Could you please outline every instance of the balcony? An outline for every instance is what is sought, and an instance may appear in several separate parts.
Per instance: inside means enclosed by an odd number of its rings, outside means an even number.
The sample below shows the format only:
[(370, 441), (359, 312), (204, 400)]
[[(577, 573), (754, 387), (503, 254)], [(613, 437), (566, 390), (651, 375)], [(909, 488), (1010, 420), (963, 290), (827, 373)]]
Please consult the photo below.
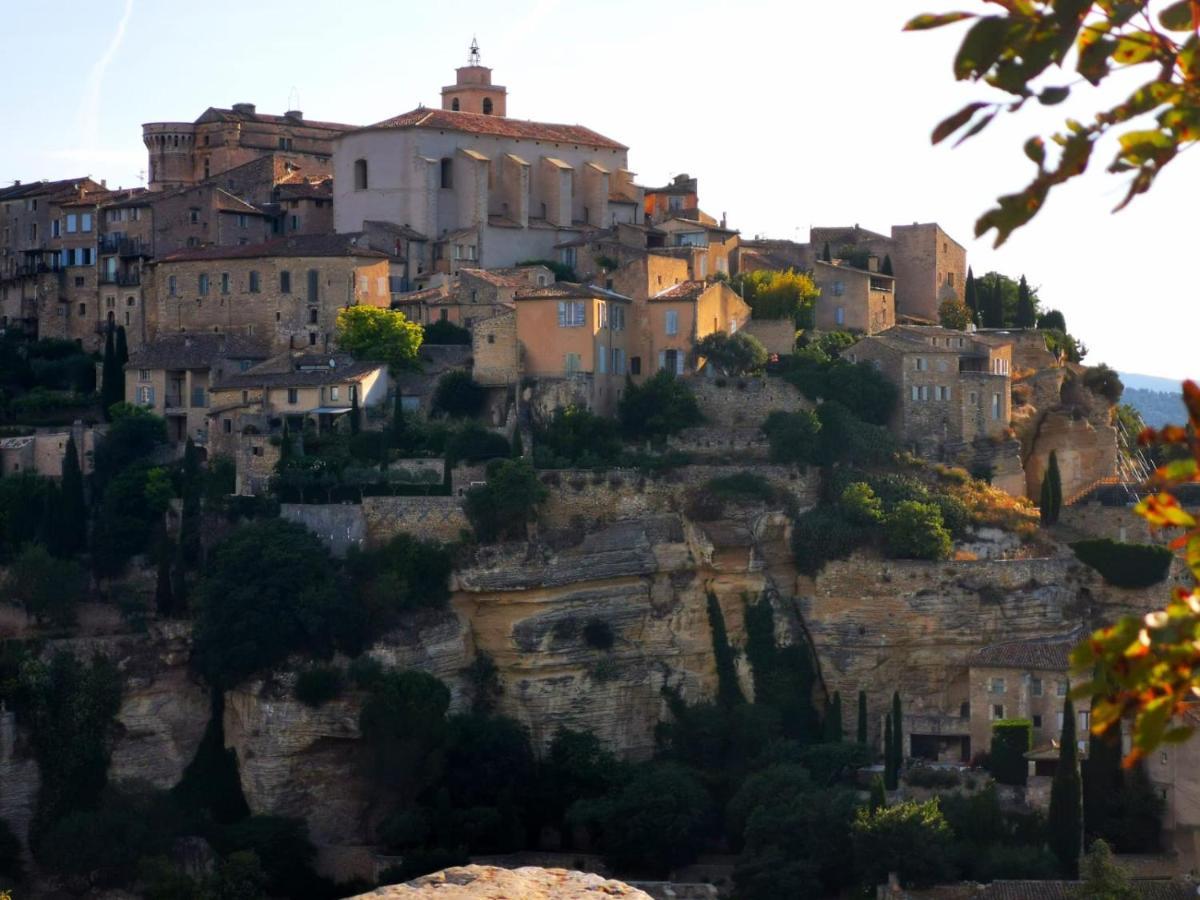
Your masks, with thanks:
[(99, 283), (104, 284), (114, 284), (119, 286), (128, 287), (136, 286), (140, 285), (140, 272), (108, 272), (102, 271), (99, 275)]

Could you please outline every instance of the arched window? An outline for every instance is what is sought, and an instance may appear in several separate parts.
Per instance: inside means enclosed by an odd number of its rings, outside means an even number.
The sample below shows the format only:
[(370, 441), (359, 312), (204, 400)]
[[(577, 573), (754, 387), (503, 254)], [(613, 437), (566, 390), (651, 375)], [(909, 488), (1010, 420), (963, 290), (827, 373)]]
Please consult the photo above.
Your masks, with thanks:
[(354, 161), (354, 190), (366, 190), (368, 187), (368, 165), (366, 159), (359, 159)]
[(453, 188), (453, 162), (452, 158), (447, 157), (440, 160), (440, 184), (442, 188)]
[(453, 98), (451, 109), (454, 111), (460, 111), (460, 102), (458, 98)]
[(491, 115), (493, 111), (493, 104), (491, 98), (485, 98), (483, 101), (482, 108), (483, 114), (487, 115)]

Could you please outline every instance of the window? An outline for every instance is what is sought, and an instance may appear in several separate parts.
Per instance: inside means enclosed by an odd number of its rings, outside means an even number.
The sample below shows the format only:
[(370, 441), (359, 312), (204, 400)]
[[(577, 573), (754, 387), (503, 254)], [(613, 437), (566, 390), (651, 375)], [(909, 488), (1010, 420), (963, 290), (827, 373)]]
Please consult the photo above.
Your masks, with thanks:
[(169, 296), (177, 296), (177, 277), (173, 275), (168, 277), (168, 292)]
[(279, 284), (280, 292), (286, 294), (291, 292), (291, 280), (289, 271), (281, 271), (279, 277)]
[(315, 325), (318, 324), (318, 320), (319, 310), (317, 307), (311, 307), (309, 310), (309, 324)]
[(206, 274), (200, 274), (198, 277), (198, 293), (203, 296), (208, 294), (209, 290), (209, 276)]
[(631, 375), (641, 375), (641, 360), (639, 356), (636, 356), (629, 359), (629, 371)]
[(81, 232), (91, 232), (92, 228), (92, 214), (88, 213), (83, 213), (81, 216), (81, 226), (80, 228)]
[(1002, 704), (995, 704), (991, 706), (992, 718), (994, 720), (1001, 720), (1005, 718), (1004, 707)]
[(621, 375), (625, 374), (625, 353), (623, 349), (619, 348), (612, 348), (612, 374), (617, 375)]
[(330, 386), (329, 396), (331, 401), (336, 401), (340, 399), (340, 388), (337, 386)]
[(195, 384), (192, 388), (190, 405), (194, 408), (203, 408), (207, 406), (206, 397), (206, 391), (204, 386)]
[(623, 305), (615, 304), (611, 304), (610, 319), (612, 330), (624, 330), (626, 322), (626, 311)]
[(999, 420), (1001, 416), (1001, 395), (995, 392), (992, 396), (992, 409), (991, 416), (993, 420)]
[(673, 336), (678, 334), (678, 312), (674, 310), (668, 310), (665, 314), (665, 333), (669, 336)]
[(140, 381), (146, 382), (150, 380), (150, 370), (146, 369), (139, 369), (139, 373), (138, 377)]
[(453, 160), (448, 157), (440, 159), (440, 188), (449, 189), (453, 187)]
[(252, 455), (258, 457), (263, 457), (263, 447), (259, 446), (252, 446), (251, 451)]
[(580, 327), (586, 325), (586, 314), (584, 301), (580, 300), (572, 301), (558, 301), (558, 327)]
[(608, 316), (608, 304), (604, 301), (599, 301), (597, 304), (597, 328), (607, 328), (609, 323)]
[(246, 228), (248, 225), (248, 216), (245, 214), (237, 214), (237, 224), (239, 228)]
[(940, 401), (948, 401), (952, 399), (951, 392), (951, 388), (948, 386), (937, 386), (937, 399)]
[(837, 280), (831, 284), (831, 292), (833, 296), (843, 296), (845, 292), (845, 287), (844, 282)]
[(575, 353), (568, 353), (564, 355), (564, 367), (566, 375), (573, 375), (579, 373), (581, 366), (581, 358), (579, 354)]
[(1059, 681), (1056, 685), (1056, 695), (1059, 697), (1065, 697), (1067, 693), (1068, 685), (1067, 681)]
[(845, 325), (845, 307), (840, 306), (835, 309), (835, 321), (837, 325)]
[[(61, 225), (60, 220), (56, 219), (51, 222), (52, 230), (52, 237), (59, 237), (61, 232), (60, 233)], [(7, 242), (7, 235), (6, 240)]]
[(85, 247), (80, 249), (80, 264), (82, 265), (89, 266), (93, 264), (93, 249), (89, 247)]
[(607, 374), (608, 352), (608, 348), (603, 344), (599, 344), (597, 348), (596, 361), (596, 368), (597, 374)]
[(290, 216), (290, 228), (293, 232), (298, 230), (298, 216), (294, 214)]
[(260, 292), (260, 287), (259, 272), (257, 271), (253, 270), (249, 272), (249, 293), (256, 293)]
[(452, 111), (460, 111), (460, 103), (459, 98), (453, 98), (451, 106)]
[(75, 233), (78, 229), (78, 216), (75, 214), (69, 214), (66, 216), (67, 226), (67, 233)]
[(314, 304), (319, 302), (319, 271), (315, 269), (311, 269), (307, 271), (307, 301)]
[(991, 693), (1000, 694), (1006, 693), (1006, 683), (1004, 677), (997, 677), (991, 679), (989, 690)]
[(493, 104), (491, 98), (484, 98), (482, 105), (482, 111), (484, 115), (491, 115), (493, 111)]
[(354, 177), (354, 190), (367, 190), (369, 185), (368, 174), (368, 164), (366, 159), (358, 159), (353, 163)]
[(1030, 681), (1030, 692), (1032, 696), (1043, 696), (1043, 685), (1041, 679), (1037, 677), (1032, 677)]
[(928, 359), (919, 357), (914, 360), (914, 366), (917, 371), (924, 371), (928, 370)]
[(1032, 724), (1035, 729), (1040, 729), (1042, 726), (1042, 716), (1037, 714), (1036, 714), (1031, 717), (1032, 719)]
[[(448, 309), (442, 308), (439, 312), (439, 317), (440, 321), (448, 321)], [(561, 309), (560, 311), (560, 326), (561, 324)]]
[(252, 365), (252, 361), (248, 359), (243, 359), (238, 361), (239, 371), (244, 372), (250, 369)]
[(229, 294), (230, 290), (230, 276), (227, 272), (221, 274), (221, 294)]
[(317, 340), (317, 334), (314, 332), (309, 332), (309, 346), (316, 346)]
[(189, 220), (191, 224), (198, 224), (199, 220), (199, 209), (194, 208), (189, 211)]
[(86, 317), (86, 303), (78, 303), (78, 313), (79, 317)]
[(294, 388), (289, 388), (287, 391), (287, 402), (293, 405), (298, 402), (298, 389)]
[(154, 388), (151, 386), (139, 386), (137, 389), (137, 404), (144, 406), (154, 406)]
[(224, 433), (228, 434), (232, 434), (232, 420), (227, 418), (223, 420), (223, 429)]

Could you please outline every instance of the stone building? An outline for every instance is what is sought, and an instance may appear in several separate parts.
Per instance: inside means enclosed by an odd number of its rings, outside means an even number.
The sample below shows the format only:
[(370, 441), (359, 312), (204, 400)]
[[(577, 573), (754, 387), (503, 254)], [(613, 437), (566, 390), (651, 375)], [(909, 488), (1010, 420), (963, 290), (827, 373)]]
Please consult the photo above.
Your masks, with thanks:
[(705, 337), (716, 332), (733, 334), (750, 321), (751, 310), (738, 294), (723, 282), (684, 281), (649, 297), (643, 308), (638, 310), (637, 355), (631, 357), (631, 374), (636, 376), (666, 370), (680, 375), (696, 371), (704, 363), (696, 354), (696, 344)]
[[(1147, 773), (1165, 802), (1163, 825), (1164, 849), (1179, 854), (1181, 863), (1194, 871), (1200, 863), (1200, 741), (1193, 737), (1181, 744), (1165, 744), (1146, 756), (1145, 764)], [(1193, 728), (1200, 726), (1200, 711), (1193, 707), (1184, 712), (1181, 724)], [(1128, 742), (1128, 728), (1125, 733)]]
[(813, 265), (813, 281), (821, 292), (814, 305), (814, 323), (817, 330), (861, 332), (870, 335), (889, 329), (896, 324), (895, 303), (895, 279), (877, 272), (866, 271), (845, 265), (835, 265), (817, 260)]
[(237, 333), (190, 332), (186, 333), (166, 333), (132, 352), (125, 368), (125, 397), (131, 402), (150, 410), (166, 419), (169, 441), (182, 444), (190, 436), (199, 447), (206, 447), (208, 436), (207, 422), (212, 387), (226, 377), (249, 369), (267, 359), (270, 354), (267, 337), (253, 338)]
[(655, 188), (644, 188), (645, 221), (651, 225), (698, 208), (698, 180), (684, 173), (675, 176), (667, 185)]
[(0, 476), (6, 477), (23, 473), (33, 473), (43, 477), (60, 478), (68, 440), (74, 438), (81, 471), (86, 475), (94, 471), (94, 454), (96, 442), (96, 431), (77, 420), (69, 431), (45, 429), (38, 429), (34, 434), (0, 439)]
[(871, 363), (898, 387), (899, 397), (890, 427), (901, 442), (922, 456), (938, 458), (950, 447), (987, 438), (1002, 440), (1009, 428), (1011, 416), (1011, 343), (1002, 338), (956, 331), (939, 327), (899, 325), (877, 334), (865, 337), (847, 349), (843, 355), (851, 361)]
[(153, 266), (152, 337), (173, 332), (215, 332), (236, 333), (269, 341), (274, 351), (315, 347), (326, 352), (333, 344), (337, 313), (341, 308), (361, 304), (384, 308), (390, 304), (388, 255), (359, 245), (356, 235), (294, 235), (252, 245), (184, 250), (159, 259)]
[(554, 283), (554, 275), (548, 268), (539, 265), (491, 269), (463, 268), (453, 277), (425, 290), (393, 296), (392, 306), (405, 312), (411, 320), (426, 324), (445, 321), (470, 329), (476, 322), (493, 317), (512, 308), (514, 295), (519, 291), (535, 287), (545, 287)]
[(143, 124), (143, 139), (149, 154), (149, 189), (170, 190), (190, 186), (267, 155), (284, 153), (312, 174), (329, 175), (334, 139), (354, 126), (306, 119), (300, 110), (290, 110), (282, 116), (257, 113), (254, 103), (238, 103), (227, 109), (210, 107), (193, 122), (156, 122)]
[(458, 69), (457, 84), (443, 90), (443, 109), (422, 107), (366, 127), (343, 132), (335, 142), (334, 161), (335, 225), (338, 232), (358, 232), (368, 220), (393, 222), (429, 236), (433, 243), (431, 264), (436, 271), (454, 274), (460, 266), (494, 268), (532, 259), (553, 258), (555, 245), (591, 227), (607, 227), (640, 208), (640, 191), (627, 168), (627, 147), (582, 126), (544, 123), (506, 117), (505, 88), (491, 84), (491, 70), (476, 64)]

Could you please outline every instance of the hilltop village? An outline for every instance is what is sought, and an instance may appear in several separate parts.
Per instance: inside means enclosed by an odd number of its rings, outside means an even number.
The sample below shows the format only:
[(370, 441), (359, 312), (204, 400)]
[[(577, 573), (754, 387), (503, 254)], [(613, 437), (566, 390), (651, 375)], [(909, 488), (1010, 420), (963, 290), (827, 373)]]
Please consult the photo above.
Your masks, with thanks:
[[(517, 119), (475, 50), (439, 102), (365, 126), (262, 113), (250, 102), (206, 109), (194, 121), (146, 123), (147, 186), (114, 189), (89, 177), (0, 187), (0, 565), (9, 602), (0, 607), (0, 885), (17, 884), (14, 896), (337, 897), (469, 860), (585, 867), (636, 881), (652, 896), (817, 897), (892, 880), (896, 892), (954, 883), (941, 897), (1016, 897), (997, 886), (1030, 879), (1064, 892), (1077, 874), (1056, 852), (1044, 819), (1064, 740), (1085, 758), (1083, 833), (1105, 839), (1166, 897), (1194, 895), (1183, 877), (1198, 865), (1200, 748), (1175, 744), (1128, 773), (1089, 737), (1087, 703), (1070, 710), (1068, 652), (1087, 632), (1125, 613), (1155, 610), (1181, 571), (1131, 512), (1148, 465), (1114, 371), (1082, 364), (1086, 349), (1024, 279), (972, 271), (965, 248), (936, 223), (812, 228), (808, 243), (749, 236), (703, 207), (699, 179), (682, 173), (655, 187), (639, 184), (626, 145), (584, 127)], [(947, 822), (897, 859), (885, 810), (917, 809), (937, 795)]]

